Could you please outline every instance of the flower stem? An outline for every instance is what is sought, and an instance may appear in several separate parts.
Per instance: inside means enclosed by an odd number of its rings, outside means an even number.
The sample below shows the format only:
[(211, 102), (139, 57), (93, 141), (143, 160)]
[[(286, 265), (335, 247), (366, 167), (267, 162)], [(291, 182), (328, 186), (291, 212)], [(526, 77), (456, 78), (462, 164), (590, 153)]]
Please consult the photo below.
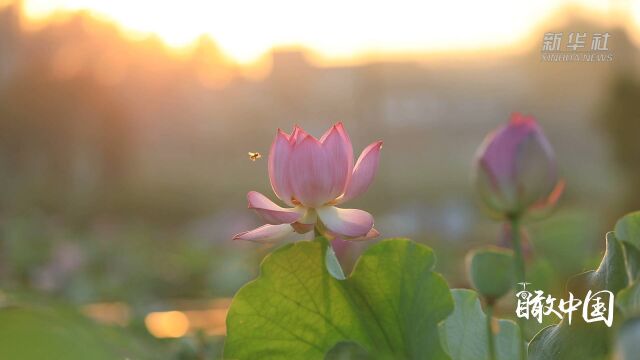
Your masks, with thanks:
[(492, 325), (493, 311), (493, 302), (487, 302), (486, 311), (487, 312), (486, 317), (487, 334), (488, 338), (489, 360), (496, 360), (496, 354), (494, 334)]
[[(525, 265), (522, 250), (520, 227), (520, 216), (513, 216), (509, 218), (511, 229), (511, 233), (514, 252), (514, 264), (517, 280), (520, 283), (524, 283), (526, 279)], [(520, 359), (523, 360), (527, 359), (526, 349), (525, 324), (524, 319), (519, 317), (518, 322), (520, 330), (520, 336), (521, 340), (520, 349)]]
[(524, 261), (522, 250), (521, 238), (520, 233), (520, 221), (518, 216), (510, 218), (511, 233), (514, 251), (515, 270), (518, 282), (524, 282), (526, 278), (525, 266)]
[(322, 235), (318, 228), (316, 227), (314, 227), (314, 240), (319, 237), (322, 236)]

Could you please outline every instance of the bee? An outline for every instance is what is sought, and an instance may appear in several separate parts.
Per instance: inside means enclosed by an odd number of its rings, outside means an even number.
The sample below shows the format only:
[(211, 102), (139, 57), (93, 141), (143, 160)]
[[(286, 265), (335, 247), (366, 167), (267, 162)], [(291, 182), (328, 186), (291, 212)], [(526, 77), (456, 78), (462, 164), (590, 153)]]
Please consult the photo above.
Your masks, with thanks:
[(262, 156), (259, 152), (248, 152), (249, 159), (254, 162), (259, 159), (263, 157)]

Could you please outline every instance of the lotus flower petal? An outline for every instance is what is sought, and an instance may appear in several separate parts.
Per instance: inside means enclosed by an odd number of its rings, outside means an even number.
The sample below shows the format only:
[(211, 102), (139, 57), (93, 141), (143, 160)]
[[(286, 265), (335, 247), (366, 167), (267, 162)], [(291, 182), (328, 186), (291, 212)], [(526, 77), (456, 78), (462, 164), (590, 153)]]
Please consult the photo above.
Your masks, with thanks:
[(332, 185), (329, 197), (333, 199), (344, 193), (345, 189), (350, 177), (353, 166), (353, 152), (351, 142), (343, 128), (342, 124), (338, 123), (330, 128), (322, 137), (320, 140), (326, 158), (332, 165), (328, 170), (327, 176), (330, 176)]
[(357, 209), (343, 209), (332, 206), (326, 206), (317, 209), (318, 216), (326, 228), (331, 232), (341, 237), (352, 238), (367, 236), (372, 229), (373, 228), (374, 222), (372, 215), (365, 211)]
[(339, 201), (344, 202), (354, 198), (360, 195), (366, 191), (373, 180), (377, 171), (380, 157), (380, 151), (382, 147), (382, 141), (378, 141), (371, 144), (364, 149), (355, 165), (352, 175), (347, 186), (344, 194)]
[(321, 143), (311, 135), (307, 135), (306, 137), (295, 145), (292, 152), (288, 168), (289, 183), (294, 197), (306, 207), (316, 208), (334, 199), (331, 192), (334, 187), (334, 179), (331, 174), (331, 170), (333, 166), (332, 160), (326, 155)]
[(378, 237), (380, 234), (378, 230), (374, 228), (372, 228), (368, 233), (361, 237), (349, 238), (345, 238), (345, 240), (352, 241), (364, 241), (373, 239)]
[(287, 165), (288, 165), (293, 146), (290, 142), (290, 136), (281, 130), (279, 128), (277, 134), (272, 144), (269, 155), (268, 164), (268, 172), (272, 188), (277, 197), (287, 204), (293, 206), (291, 197), (292, 195), (288, 181)]
[(291, 144), (295, 145), (296, 144), (300, 143), (303, 139), (310, 135), (302, 129), (302, 128), (297, 125), (295, 125), (289, 140)]
[(518, 195), (522, 205), (527, 207), (540, 201), (544, 201), (552, 192), (558, 183), (557, 167), (551, 146), (538, 127), (538, 131), (533, 132), (519, 147), (519, 151), (521, 155), (517, 163), (516, 176)]
[(529, 208), (527, 214), (528, 218), (533, 219), (542, 219), (547, 217), (552, 211), (555, 207), (557, 203), (564, 191), (565, 185), (565, 180), (560, 180), (557, 184), (554, 189), (547, 198), (541, 200)]
[(254, 210), (269, 224), (289, 224), (297, 221), (303, 216), (294, 209), (283, 208), (274, 203), (261, 193), (254, 191), (250, 191), (247, 196), (249, 204), (249, 208)]
[(264, 225), (258, 228), (235, 235), (233, 239), (236, 240), (244, 240), (260, 242), (267, 242), (279, 239), (293, 232), (294, 230), (291, 225), (287, 224), (282, 224), (278, 225)]
[(367, 234), (363, 236), (353, 237), (349, 237), (329, 232), (329, 234), (333, 236), (335, 241), (336, 240), (340, 240), (348, 242), (348, 241), (352, 241), (356, 242), (370, 240), (378, 237), (380, 234), (378, 230), (374, 228), (372, 228)]

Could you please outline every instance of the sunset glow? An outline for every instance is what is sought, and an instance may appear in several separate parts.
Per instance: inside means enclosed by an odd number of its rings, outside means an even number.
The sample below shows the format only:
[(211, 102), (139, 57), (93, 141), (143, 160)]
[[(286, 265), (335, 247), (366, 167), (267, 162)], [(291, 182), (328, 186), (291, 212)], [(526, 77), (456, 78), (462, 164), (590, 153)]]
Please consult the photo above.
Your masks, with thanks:
[[(117, 23), (127, 35), (133, 38), (156, 34), (172, 47), (185, 47), (203, 34), (209, 34), (227, 54), (240, 63), (253, 62), (273, 47), (303, 45), (312, 49), (323, 57), (330, 59), (347, 59), (369, 54), (437, 52), (456, 50), (476, 50), (508, 46), (523, 40), (550, 14), (564, 5), (576, 3), (597, 11), (611, 11), (610, 2), (590, 0), (561, 2), (546, 0), (531, 2), (519, 2), (506, 0), (470, 1), (431, 2), (402, 0), (394, 2), (345, 1), (331, 0), (319, 2), (280, 0), (265, 2), (243, 0), (222, 2), (187, 0), (177, 2), (73, 0), (25, 0), (24, 8), (27, 18), (34, 21), (41, 20), (69, 11), (86, 10), (96, 17)], [(640, 6), (628, 4), (635, 21), (640, 17)]]

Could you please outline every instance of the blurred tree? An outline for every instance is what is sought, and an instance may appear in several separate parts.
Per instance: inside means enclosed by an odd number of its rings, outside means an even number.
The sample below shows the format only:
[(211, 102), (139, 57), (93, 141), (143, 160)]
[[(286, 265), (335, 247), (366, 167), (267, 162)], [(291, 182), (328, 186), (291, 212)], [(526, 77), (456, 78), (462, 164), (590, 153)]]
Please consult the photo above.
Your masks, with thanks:
[(640, 203), (640, 141), (638, 137), (640, 133), (640, 89), (640, 82), (628, 73), (624, 73), (615, 78), (610, 94), (604, 105), (602, 116), (602, 122), (610, 140), (613, 154), (627, 181), (627, 194), (622, 205), (624, 212), (636, 210)]
[[(63, 29), (54, 28), (35, 34), (20, 32), (17, 20), (4, 22), (0, 34), (15, 39), (2, 45), (6, 48), (0, 54), (0, 76), (0, 170), (3, 180), (3, 192), (12, 195), (2, 197), (11, 201), (1, 208), (15, 210), (15, 203), (20, 203), (22, 208), (34, 205), (41, 209), (57, 212), (73, 208), (69, 202), (88, 203), (104, 189), (118, 189), (127, 173), (129, 153), (129, 134), (127, 113), (114, 88), (102, 84), (95, 75), (89, 49), (80, 41), (86, 32), (82, 17), (78, 17), (63, 25)], [(13, 7), (0, 11), (0, 18), (15, 19), (19, 14)], [(27, 193), (27, 199), (16, 199), (13, 194)]]

